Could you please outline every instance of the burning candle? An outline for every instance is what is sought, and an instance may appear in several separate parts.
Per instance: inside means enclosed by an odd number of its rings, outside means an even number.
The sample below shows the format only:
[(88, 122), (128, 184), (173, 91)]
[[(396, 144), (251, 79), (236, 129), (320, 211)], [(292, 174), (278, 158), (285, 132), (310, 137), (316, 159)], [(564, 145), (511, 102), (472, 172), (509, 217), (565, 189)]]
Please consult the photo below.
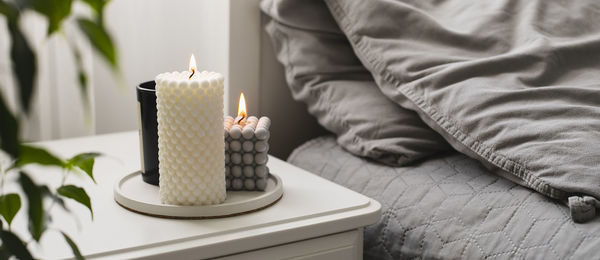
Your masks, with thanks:
[(254, 116), (247, 116), (247, 111), (245, 99), (242, 92), (239, 102), (237, 118), (226, 116), (224, 120), (226, 186), (228, 190), (255, 190), (264, 191), (266, 187), (269, 170), (266, 165), (268, 158), (268, 141), (270, 134), (269, 129), (271, 122), (268, 117), (262, 117), (259, 119)]
[(222, 138), (223, 102), (224, 89), (223, 84), (224, 78), (220, 73), (202, 71), (197, 73), (195, 58), (191, 55), (188, 71), (164, 73), (158, 75), (155, 80), (156, 84), (157, 108), (160, 186), (159, 192), (162, 203), (180, 205), (206, 205), (222, 203), (226, 197), (224, 158), (224, 143)]

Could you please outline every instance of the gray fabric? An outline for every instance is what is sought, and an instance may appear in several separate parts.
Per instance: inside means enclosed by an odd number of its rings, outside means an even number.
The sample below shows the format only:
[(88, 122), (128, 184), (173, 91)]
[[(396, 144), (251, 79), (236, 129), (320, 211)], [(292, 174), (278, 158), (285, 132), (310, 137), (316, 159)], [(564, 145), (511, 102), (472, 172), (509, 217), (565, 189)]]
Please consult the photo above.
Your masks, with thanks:
[(594, 217), (596, 214), (596, 208), (600, 207), (600, 202), (596, 199), (592, 197), (588, 196), (578, 197), (580, 196), (571, 196), (568, 200), (570, 211), (571, 209), (571, 216), (575, 222), (583, 222)]
[(323, 137), (308, 142), (295, 150), (288, 160), (291, 163), (377, 200), (382, 203), (382, 216), (379, 222), (365, 228), (364, 245), (364, 259), (554, 259), (600, 259), (600, 218), (584, 224), (576, 224), (570, 219), (568, 209), (554, 200), (491, 173), (475, 160), (461, 154), (455, 153), (435, 157), (410, 167), (388, 167), (366, 161), (350, 154), (337, 145), (333, 137)]
[(400, 107), (382, 94), (369, 73), (356, 57), (349, 43), (336, 24), (323, 1), (317, 0), (276, 0), (261, 2), (262, 10), (273, 18), (266, 28), (272, 38), (278, 58), (285, 68), (287, 81), (295, 99), (305, 102), (308, 106), (309, 112), (317, 118), (321, 125), (338, 135), (338, 143), (354, 154), (371, 158), (390, 165), (402, 165), (433, 154), (450, 149), (449, 145), (435, 132), (422, 122), (416, 113)]
[(600, 2), (596, 0), (567, 1), (557, 0), (537, 0), (491, 1), (469, 0), (448, 1), (426, 0), (412, 1), (364, 0), (326, 0), (334, 16), (349, 39), (362, 62), (372, 73), (385, 95), (405, 107), (416, 111), (426, 123), (438, 132), (458, 150), (483, 162), (503, 176), (551, 197), (566, 201), (568, 197), (586, 195), (600, 199)]

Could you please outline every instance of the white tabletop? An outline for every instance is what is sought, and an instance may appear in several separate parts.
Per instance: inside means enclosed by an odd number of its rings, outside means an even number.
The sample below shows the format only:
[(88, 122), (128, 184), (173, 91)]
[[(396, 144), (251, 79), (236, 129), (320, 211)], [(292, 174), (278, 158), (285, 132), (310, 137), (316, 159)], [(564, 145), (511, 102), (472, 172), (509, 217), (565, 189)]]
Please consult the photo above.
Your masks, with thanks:
[[(177, 220), (152, 217), (131, 212), (116, 204), (113, 197), (113, 185), (123, 175), (139, 170), (140, 166), (138, 135), (137, 131), (39, 143), (60, 156), (68, 157), (81, 152), (95, 151), (107, 155), (97, 160), (94, 170), (97, 184), (93, 184), (86, 176), (71, 175), (66, 182), (84, 186), (93, 201), (94, 221), (86, 208), (70, 201), (66, 204), (78, 216), (74, 218), (57, 207), (52, 210), (53, 226), (66, 231), (78, 244), (83, 254), (90, 258), (131, 258), (152, 256), (156, 258), (170, 257), (185, 258), (203, 258), (235, 253), (349, 230), (375, 223), (380, 217), (380, 204), (369, 198), (284, 162), (274, 157), (269, 158), (268, 167), (282, 178), (284, 187), (284, 197), (274, 206), (250, 214), (220, 219), (196, 220)], [(58, 232), (49, 231), (42, 238), (42, 247), (34, 249), (36, 256), (43, 258), (70, 258), (72, 253)], [(60, 170), (51, 168), (31, 167), (28, 171), (34, 174), (36, 181), (56, 186), (60, 181)], [(22, 209), (13, 223), (13, 228), (22, 235), (26, 227), (25, 215)], [(9, 185), (6, 190), (16, 189)]]

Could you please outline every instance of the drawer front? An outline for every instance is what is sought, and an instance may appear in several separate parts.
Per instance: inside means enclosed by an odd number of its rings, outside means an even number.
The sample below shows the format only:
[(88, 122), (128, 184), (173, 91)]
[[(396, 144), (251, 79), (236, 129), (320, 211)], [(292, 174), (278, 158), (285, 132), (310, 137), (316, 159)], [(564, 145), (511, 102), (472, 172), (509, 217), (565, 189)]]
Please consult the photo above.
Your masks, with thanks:
[(217, 258), (221, 260), (261, 259), (300, 259), (304, 260), (357, 259), (362, 259), (363, 228), (354, 230), (301, 241), (265, 248)]

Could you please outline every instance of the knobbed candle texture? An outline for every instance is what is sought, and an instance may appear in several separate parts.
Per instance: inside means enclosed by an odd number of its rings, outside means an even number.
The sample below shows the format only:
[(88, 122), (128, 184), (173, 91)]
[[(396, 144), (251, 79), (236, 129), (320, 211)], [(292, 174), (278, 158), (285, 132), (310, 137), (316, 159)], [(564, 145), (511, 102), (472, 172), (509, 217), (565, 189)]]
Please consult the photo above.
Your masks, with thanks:
[(233, 117), (227, 116), (224, 120), (225, 154), (225, 158), (226, 186), (228, 190), (251, 190), (264, 191), (267, 186), (267, 181), (269, 174), (269, 169), (266, 165), (268, 158), (268, 151), (269, 147), (268, 142), (270, 135), (269, 129), (271, 122), (268, 117), (262, 117), (259, 119), (253, 116), (248, 117), (242, 124), (237, 124)]
[(191, 72), (186, 71), (159, 74), (155, 79), (156, 83), (159, 157), (160, 189), (160, 198), (162, 203), (180, 205), (208, 205), (222, 203), (226, 198), (223, 131), (223, 111), (224, 79), (221, 74), (213, 72), (197, 72), (190, 78)]

